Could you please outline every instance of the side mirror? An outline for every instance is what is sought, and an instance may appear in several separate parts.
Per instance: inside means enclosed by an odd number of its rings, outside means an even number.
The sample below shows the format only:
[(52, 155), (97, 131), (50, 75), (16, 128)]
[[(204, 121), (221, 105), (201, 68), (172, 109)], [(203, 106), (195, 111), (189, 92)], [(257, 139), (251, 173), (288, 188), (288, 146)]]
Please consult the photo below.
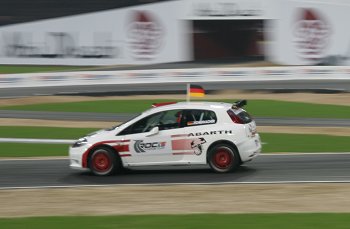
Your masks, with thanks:
[(157, 126), (153, 128), (152, 128), (150, 132), (147, 132), (149, 133), (145, 136), (151, 136), (155, 135), (159, 133), (159, 127)]

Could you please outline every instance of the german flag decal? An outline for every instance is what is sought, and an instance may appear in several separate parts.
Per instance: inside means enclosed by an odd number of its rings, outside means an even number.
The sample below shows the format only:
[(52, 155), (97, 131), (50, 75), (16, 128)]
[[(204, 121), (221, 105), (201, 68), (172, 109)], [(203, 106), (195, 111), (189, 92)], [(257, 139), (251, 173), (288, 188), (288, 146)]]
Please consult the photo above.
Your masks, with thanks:
[(200, 86), (199, 85), (195, 85), (191, 84), (189, 90), (189, 95), (192, 97), (204, 97), (205, 93), (204, 89)]

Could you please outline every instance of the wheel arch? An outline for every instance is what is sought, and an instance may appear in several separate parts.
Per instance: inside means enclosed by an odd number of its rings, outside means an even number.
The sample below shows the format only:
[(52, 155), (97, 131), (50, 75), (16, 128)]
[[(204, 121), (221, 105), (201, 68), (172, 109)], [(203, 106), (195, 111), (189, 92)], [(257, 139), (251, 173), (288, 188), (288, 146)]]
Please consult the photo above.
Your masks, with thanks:
[(98, 144), (93, 146), (87, 150), (84, 162), (87, 168), (89, 168), (89, 167), (91, 156), (95, 150), (102, 147), (110, 149), (115, 155), (120, 162), (121, 162), (121, 158), (117, 150), (111, 146), (107, 144)]
[(229, 145), (231, 147), (238, 153), (240, 163), (242, 163), (241, 157), (238, 149), (236, 145), (232, 142), (228, 140), (219, 140), (214, 142), (208, 147), (206, 157), (206, 161), (208, 164), (209, 160), (209, 153), (212, 149), (213, 148), (218, 145), (223, 144)]

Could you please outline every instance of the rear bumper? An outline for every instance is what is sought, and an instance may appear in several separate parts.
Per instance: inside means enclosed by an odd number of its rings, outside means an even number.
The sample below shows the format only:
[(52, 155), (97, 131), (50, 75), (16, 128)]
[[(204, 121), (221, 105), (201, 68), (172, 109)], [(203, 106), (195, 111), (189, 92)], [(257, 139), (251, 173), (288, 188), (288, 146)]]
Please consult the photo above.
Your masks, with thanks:
[(246, 162), (251, 160), (256, 157), (261, 153), (262, 147), (260, 138), (259, 134), (255, 134), (255, 136), (251, 138), (249, 138), (245, 141), (240, 144), (239, 146), (239, 150), (242, 162)]

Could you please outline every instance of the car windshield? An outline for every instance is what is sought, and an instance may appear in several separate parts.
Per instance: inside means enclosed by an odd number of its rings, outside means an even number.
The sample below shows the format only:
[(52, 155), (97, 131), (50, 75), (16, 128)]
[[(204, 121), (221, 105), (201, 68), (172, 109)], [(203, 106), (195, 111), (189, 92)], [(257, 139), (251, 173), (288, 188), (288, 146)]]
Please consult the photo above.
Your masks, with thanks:
[(126, 121), (123, 122), (113, 126), (105, 129), (106, 131), (110, 131), (114, 130), (123, 125), (140, 116), (142, 114), (136, 114), (138, 115), (134, 115)]

